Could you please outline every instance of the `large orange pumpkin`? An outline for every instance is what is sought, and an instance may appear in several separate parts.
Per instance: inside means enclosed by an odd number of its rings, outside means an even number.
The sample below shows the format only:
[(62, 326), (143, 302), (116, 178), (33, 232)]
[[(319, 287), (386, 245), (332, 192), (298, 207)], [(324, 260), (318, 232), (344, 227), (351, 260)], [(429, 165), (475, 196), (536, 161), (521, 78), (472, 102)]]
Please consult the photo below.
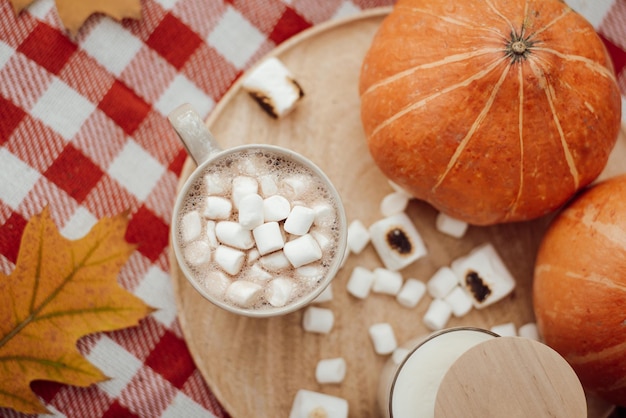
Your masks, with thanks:
[(559, 208), (577, 191), (594, 180), (604, 167), (618, 135), (621, 111), (620, 95), (610, 58), (594, 29), (585, 19), (559, 0), (399, 0), (379, 28), (363, 61), (360, 77), (361, 117), (371, 155), (384, 174), (416, 197), (426, 201), (445, 213), (473, 224), (484, 225), (535, 218)]
[(626, 176), (620, 176), (595, 185), (573, 201), (552, 223), (541, 244), (536, 263), (533, 287), (533, 301), (538, 327), (546, 343), (562, 355), (573, 367), (585, 388), (613, 403), (626, 407)]

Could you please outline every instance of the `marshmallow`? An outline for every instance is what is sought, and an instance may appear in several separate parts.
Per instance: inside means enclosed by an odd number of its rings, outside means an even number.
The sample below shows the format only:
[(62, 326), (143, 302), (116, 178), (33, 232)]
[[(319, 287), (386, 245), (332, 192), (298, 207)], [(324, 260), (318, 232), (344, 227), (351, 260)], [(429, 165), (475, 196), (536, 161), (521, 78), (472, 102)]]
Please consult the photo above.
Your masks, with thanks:
[(285, 255), (293, 267), (297, 268), (322, 258), (322, 251), (317, 242), (310, 234), (307, 234), (285, 243), (283, 250)]
[(514, 323), (510, 322), (506, 323), (495, 325), (490, 328), (490, 332), (491, 331), (503, 337), (510, 337), (517, 336), (517, 331)]
[(372, 291), (379, 293), (387, 294), (392, 295), (397, 295), (401, 288), (403, 283), (403, 277), (399, 272), (386, 269), (382, 268), (375, 268), (374, 271), (374, 281), (372, 287)]
[(463, 237), (468, 227), (468, 223), (449, 216), (441, 212), (436, 216), (436, 229), (441, 232), (456, 238), (460, 238)]
[(265, 111), (271, 116), (275, 118), (281, 118), (289, 114), (304, 95), (303, 90), (287, 67), (278, 58), (272, 57), (262, 62), (250, 71), (243, 81), (242, 87), (261, 107)]
[(222, 272), (218, 270), (211, 270), (204, 276), (200, 277), (200, 281), (203, 286), (213, 295), (220, 298), (224, 296), (227, 289), (233, 281), (229, 278)]
[(393, 351), (393, 352), (391, 357), (393, 364), (398, 365), (402, 363), (409, 354), (410, 350), (405, 348), (399, 347)]
[(262, 268), (260, 265), (255, 263), (250, 268), (247, 273), (247, 277), (254, 281), (260, 281), (265, 282), (271, 280), (274, 276), (270, 273)]
[(369, 229), (371, 241), (386, 268), (390, 270), (400, 270), (427, 254), (426, 248), (421, 237), (410, 219), (405, 213), (401, 213), (384, 218), (371, 225)]
[(264, 288), (258, 284), (243, 280), (234, 280), (226, 290), (226, 298), (235, 304), (244, 307), (250, 307), (258, 301)]
[(238, 220), (240, 225), (245, 229), (251, 230), (263, 224), (264, 218), (263, 198), (259, 195), (255, 193), (251, 193), (241, 198), (239, 204), (239, 209)]
[(289, 197), (293, 200), (298, 198), (305, 194), (309, 186), (309, 182), (307, 178), (303, 175), (298, 174), (284, 179), (281, 184), (280, 190), (281, 190)]
[(224, 181), (220, 179), (220, 173), (210, 173), (204, 176), (204, 180), (206, 191), (208, 195), (221, 195), (225, 194), (228, 188)]
[(360, 299), (365, 299), (369, 294), (371, 289), (374, 282), (375, 276), (373, 272), (364, 267), (356, 266), (353, 270), (347, 283), (347, 291), (352, 295)]
[(182, 239), (186, 242), (192, 241), (197, 239), (201, 236), (202, 230), (202, 223), (200, 215), (198, 211), (190, 211), (183, 216), (181, 220)]
[(223, 245), (219, 245), (214, 253), (214, 259), (217, 264), (227, 273), (231, 275), (235, 275), (239, 273), (242, 267), (245, 260), (245, 252)]
[(451, 317), (452, 311), (451, 307), (448, 303), (441, 299), (433, 299), (430, 304), (423, 318), (424, 324), (432, 331), (437, 331), (443, 329)]
[(206, 229), (207, 242), (212, 249), (214, 249), (218, 246), (218, 242), (216, 232), (216, 222), (212, 220), (210, 220), (206, 222)]
[(458, 284), (452, 291), (445, 296), (444, 300), (450, 305), (452, 312), (455, 317), (461, 317), (467, 314), (472, 309), (473, 305), (471, 298)]
[(273, 221), (281, 221), (287, 218), (290, 213), (291, 209), (291, 205), (289, 201), (284, 197), (280, 195), (274, 195), (267, 198), (263, 200), (263, 208), (264, 218), (266, 222)]
[(257, 248), (251, 248), (247, 253), (247, 262), (248, 264), (252, 264), (260, 258), (260, 253)]
[(324, 274), (324, 267), (320, 264), (308, 264), (295, 269), (297, 275), (301, 278), (306, 279), (311, 282), (320, 280)]
[(223, 244), (239, 249), (244, 250), (251, 249), (255, 243), (251, 231), (246, 229), (236, 222), (230, 221), (221, 221), (216, 224), (216, 235), (218, 240)]
[(331, 330), (334, 323), (334, 313), (329, 309), (312, 306), (310, 306), (305, 309), (303, 316), (303, 329), (308, 332), (328, 334)]
[(397, 347), (397, 343), (393, 329), (389, 323), (378, 323), (369, 327), (369, 335), (374, 347), (375, 352), (382, 355), (391, 354)]
[(349, 404), (345, 399), (322, 393), (301, 389), (297, 393), (294, 399), (290, 413), (288, 418), (348, 418)]
[(403, 306), (408, 308), (412, 308), (416, 306), (422, 298), (426, 291), (426, 285), (422, 281), (412, 278), (408, 278), (404, 283), (396, 296), (396, 300)]
[(283, 251), (277, 251), (270, 254), (261, 257), (259, 260), (260, 265), (265, 269), (271, 272), (278, 272), (287, 268), (291, 265), (289, 261), (285, 255)]
[(411, 198), (412, 196), (409, 192), (400, 186), (396, 183), (390, 180), (388, 180), (388, 183), (395, 192), (405, 194), (407, 197)]
[(502, 299), (510, 294), (515, 286), (515, 280), (494, 248), (491, 244), (485, 244), (474, 249), (466, 256), (456, 259), (451, 263), (451, 267), (457, 276), (462, 286), (472, 298), (474, 307), (480, 309), (490, 305)]
[(272, 176), (267, 175), (259, 177), (259, 184), (261, 192), (264, 197), (269, 197), (278, 193), (278, 186)]
[(380, 210), (381, 214), (385, 217), (391, 216), (396, 214), (404, 212), (409, 202), (409, 197), (406, 193), (398, 192), (394, 192), (385, 196), (381, 201), (380, 206)]
[(233, 179), (232, 184), (232, 199), (235, 207), (239, 209), (239, 203), (242, 197), (249, 194), (254, 194), (258, 193), (258, 183), (256, 179), (251, 177), (245, 176), (238, 176)]
[(314, 221), (315, 215), (314, 210), (303, 206), (294, 206), (287, 217), (283, 226), (284, 230), (290, 234), (299, 235), (307, 234)]
[(268, 283), (266, 290), (266, 299), (272, 306), (276, 307), (280, 307), (285, 306), (291, 297), (295, 286), (294, 282), (290, 279), (286, 278), (277, 278)]
[(332, 284), (330, 284), (311, 302), (314, 303), (322, 303), (330, 301), (333, 299), (333, 295)]
[(323, 250), (327, 250), (333, 243), (333, 242), (329, 235), (316, 229), (311, 229), (310, 233), (315, 239), (318, 243), (321, 249)]
[(437, 270), (433, 276), (428, 281), (426, 285), (429, 293), (433, 298), (438, 298), (442, 299), (450, 293), (458, 284), (458, 279), (455, 273), (448, 267), (444, 266)]
[(230, 217), (232, 209), (232, 202), (228, 199), (222, 197), (216, 196), (208, 196), (205, 200), (205, 209), (203, 213), (204, 217), (214, 220), (222, 220), (227, 219)]
[(325, 203), (319, 203), (312, 205), (312, 209), (314, 210), (315, 214), (314, 224), (317, 225), (323, 226), (332, 224), (334, 221), (336, 216), (334, 207), (328, 203), (324, 202)]
[(196, 241), (187, 245), (184, 250), (184, 257), (186, 261), (190, 264), (194, 266), (198, 266), (206, 263), (211, 260), (211, 249), (207, 242), (203, 241)]
[(523, 325), (519, 327), (518, 331), (518, 335), (521, 337), (532, 339), (537, 341), (541, 340), (536, 323), (532, 322)]
[(284, 242), (282, 232), (278, 223), (276, 222), (267, 222), (253, 229), (252, 233), (258, 250), (261, 255), (265, 255), (283, 248), (284, 246)]
[(358, 220), (353, 220), (348, 227), (347, 234), (347, 243), (349, 248), (352, 253), (356, 254), (360, 254), (369, 242), (370, 240), (370, 235), (368, 229), (364, 226), (362, 222)]
[(344, 379), (346, 372), (346, 361), (342, 357), (337, 358), (323, 359), (318, 362), (316, 368), (315, 375), (317, 382), (321, 384), (330, 383), (341, 383)]

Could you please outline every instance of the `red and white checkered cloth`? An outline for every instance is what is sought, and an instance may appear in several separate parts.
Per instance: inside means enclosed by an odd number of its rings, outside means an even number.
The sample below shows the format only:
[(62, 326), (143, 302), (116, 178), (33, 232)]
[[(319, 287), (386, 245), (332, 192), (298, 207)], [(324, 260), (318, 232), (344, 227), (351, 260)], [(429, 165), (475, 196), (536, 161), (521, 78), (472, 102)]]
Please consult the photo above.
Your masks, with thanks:
[[(178, 104), (189, 102), (205, 117), (242, 72), (287, 38), (315, 24), (367, 8), (392, 4), (394, 0), (222, 0), (142, 0), (142, 20), (117, 22), (101, 15), (92, 16), (74, 39), (65, 35), (52, 0), (38, 0), (16, 19), (8, 0), (0, 0), (0, 269), (7, 274), (13, 270), (22, 232), (28, 220), (48, 205), (61, 232), (71, 239), (83, 235), (99, 218), (117, 214), (129, 208), (133, 211), (126, 239), (140, 244), (122, 271), (119, 279), (124, 287), (158, 309), (137, 327), (116, 332), (96, 334), (82, 339), (78, 345), (82, 353), (112, 379), (87, 389), (47, 382), (36, 382), (32, 387), (58, 417), (180, 417), (227, 416), (197, 370), (187, 349), (177, 320), (167, 257), (168, 231), (177, 183), (186, 155), (165, 117)], [(614, 59), (621, 91), (626, 93), (626, 0), (570, 0), (597, 28)], [(23, 416), (7, 409), (0, 409), (0, 416), (15, 417)]]

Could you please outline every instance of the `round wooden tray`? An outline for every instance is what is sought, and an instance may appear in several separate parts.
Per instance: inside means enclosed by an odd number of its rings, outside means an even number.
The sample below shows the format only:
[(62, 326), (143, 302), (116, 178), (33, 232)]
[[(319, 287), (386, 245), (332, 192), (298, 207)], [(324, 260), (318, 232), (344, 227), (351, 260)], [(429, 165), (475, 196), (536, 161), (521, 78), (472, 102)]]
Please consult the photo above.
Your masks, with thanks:
[[(374, 268), (382, 265), (372, 247), (368, 246), (360, 255), (352, 255), (333, 283), (334, 299), (323, 304), (335, 313), (335, 326), (328, 335), (306, 333), (301, 328), (302, 310), (280, 318), (258, 319), (239, 317), (218, 308), (202, 298), (184, 278), (172, 253), (170, 257), (171, 272), (181, 327), (197, 367), (226, 410), (234, 417), (284, 417), (288, 415), (294, 396), (299, 389), (308, 389), (342, 397), (348, 400), (351, 417), (377, 417), (378, 411), (375, 397), (379, 373), (387, 357), (375, 355), (368, 334), (369, 325), (380, 322), (391, 322), (400, 343), (429, 332), (422, 323), (422, 317), (429, 303), (427, 295), (413, 310), (402, 307), (391, 296), (372, 294), (365, 300), (354, 299), (345, 290), (347, 279), (356, 265)], [(233, 85), (211, 114), (207, 124), (224, 148), (245, 143), (269, 143), (289, 147), (307, 156), (323, 169), (334, 183), (343, 199), (349, 221), (357, 219), (368, 225), (381, 218), (379, 204), (382, 198), (392, 190), (368, 153), (359, 117), (358, 76), (363, 57), (377, 28), (390, 9), (381, 8), (370, 10), (354, 17), (316, 26), (280, 45), (270, 55), (279, 57), (293, 73), (305, 92), (305, 97), (293, 113), (281, 120), (271, 119), (241, 88), (241, 79)], [(511, 321), (520, 326), (534, 320), (531, 302), (531, 284), (533, 264), (537, 246), (549, 220), (545, 218), (531, 222), (489, 227), (470, 227), (464, 239), (455, 239), (440, 233), (434, 228), (436, 211), (422, 202), (412, 201), (407, 211), (419, 230), (429, 250), (429, 255), (402, 271), (404, 277), (415, 277), (426, 281), (437, 269), (485, 242), (493, 243), (518, 282), (513, 295), (493, 306), (450, 321), (449, 326), (468, 325), (486, 328)], [(315, 367), (320, 359), (342, 356), (347, 360), (347, 373), (344, 381), (337, 385), (318, 385), (314, 377)], [(621, 138), (604, 176), (625, 171), (626, 141)], [(590, 416), (602, 416), (607, 406), (593, 403)], [(181, 185), (195, 166), (188, 158), (181, 176)]]

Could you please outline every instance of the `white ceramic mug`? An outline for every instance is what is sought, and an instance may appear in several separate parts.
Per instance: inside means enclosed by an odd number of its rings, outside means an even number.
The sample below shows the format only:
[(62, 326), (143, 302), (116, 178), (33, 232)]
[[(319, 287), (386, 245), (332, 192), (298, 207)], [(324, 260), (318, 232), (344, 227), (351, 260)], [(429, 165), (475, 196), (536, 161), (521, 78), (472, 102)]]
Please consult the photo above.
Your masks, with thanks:
[[(183, 143), (188, 153), (197, 165), (178, 193), (174, 207), (171, 228), (171, 243), (180, 269), (193, 287), (210, 302), (232, 313), (253, 317), (267, 317), (281, 315), (297, 310), (309, 304), (328, 286), (341, 266), (346, 251), (347, 239), (347, 224), (345, 212), (338, 192), (323, 171), (307, 158), (287, 148), (264, 144), (254, 144), (222, 149), (202, 120), (190, 105), (183, 105), (169, 114), (169, 120)], [(316, 241), (323, 252), (322, 259), (297, 268), (292, 265), (278, 271), (258, 270), (259, 266), (252, 267), (261, 257), (251, 249), (244, 250), (246, 259), (240, 272), (232, 274), (222, 271), (212, 260), (202, 264), (202, 256), (194, 258), (194, 263), (189, 263), (184, 253), (190, 244), (181, 237), (181, 219), (189, 208), (201, 203), (203, 188), (200, 184), (207, 175), (222, 177), (228, 189), (235, 176), (281, 176), (283, 168), (290, 171), (296, 170), (299, 176), (315, 185), (313, 192), (306, 196), (305, 202), (323, 201), (333, 209), (331, 217), (327, 217), (322, 226), (314, 224), (311, 230), (319, 232)], [(233, 301), (225, 291), (237, 279), (256, 283), (264, 288), (254, 306), (243, 306)], [(295, 286), (297, 297), (293, 297), (283, 306), (276, 306), (263, 299), (268, 293), (269, 282), (279, 276), (290, 280)], [(237, 205), (233, 203), (232, 216), (226, 221), (237, 222)], [(285, 242), (298, 238), (282, 231)], [(249, 173), (260, 161), (269, 167), (259, 165), (259, 172)], [(202, 227), (206, 228), (210, 221), (202, 218)], [(290, 201), (292, 208), (294, 203), (304, 205), (300, 200)], [(228, 191), (224, 195), (232, 201)], [(320, 236), (328, 239), (322, 243)], [(271, 253), (276, 254), (283, 251), (279, 250)]]

